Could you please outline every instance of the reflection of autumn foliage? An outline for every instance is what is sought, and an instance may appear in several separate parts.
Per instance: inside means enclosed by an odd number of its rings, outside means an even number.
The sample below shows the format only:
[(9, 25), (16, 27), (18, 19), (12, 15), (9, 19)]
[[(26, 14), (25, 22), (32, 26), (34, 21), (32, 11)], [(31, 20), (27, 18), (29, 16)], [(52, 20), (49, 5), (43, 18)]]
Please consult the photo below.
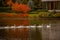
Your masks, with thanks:
[[(8, 39), (11, 40), (8, 38), (21, 38), (23, 40), (27, 40), (28, 36), (29, 36), (29, 29), (27, 28), (22, 28), (20, 29), (14, 29), (16, 30), (12, 29), (8, 29), (6, 30), (7, 32)], [(24, 25), (29, 25), (28, 20), (26, 19), (22, 20), (16, 19), (17, 20), (13, 19), (7, 19), (9, 20), (5, 19), (0, 19), (5, 21), (1, 21), (8, 25), (12, 25), (16, 24), (17, 26)], [(9, 18), (13, 18), (17, 17), (18, 18), (19, 17), (20, 19), (21, 15), (17, 14), (0, 14), (2, 18), (6, 17), (4, 18), (8, 17)], [(24, 39), (25, 37), (26, 39)], [(18, 17), (18, 15), (19, 15), (19, 16)]]
[(29, 25), (29, 23), (27, 19), (26, 18), (23, 22), (24, 25)]
[[(25, 18), (29, 15), (27, 14), (13, 14), (9, 13), (7, 14), (0, 14), (0, 16), (2, 19), (1, 18), (2, 21), (1, 22), (7, 25), (12, 25), (16, 24), (17, 26), (22, 25), (29, 25), (28, 19)], [(24, 19), (21, 19), (22, 18)], [(4, 21), (3, 22), (3, 20), (4, 20)]]
[[(16, 3), (12, 3), (12, 1), (10, 0), (8, 3), (9, 5), (11, 5), (13, 11), (19, 12), (23, 14), (13, 14), (12, 13), (11, 14), (9, 13), (9, 14), (0, 14), (2, 18), (6, 17), (5, 18), (7, 17), (11, 19), (1, 19), (1, 20), (5, 20), (5, 24), (7, 24), (7, 25), (13, 25), (16, 24), (16, 26), (25, 25), (26, 26), (26, 25), (29, 25), (29, 23), (28, 23), (28, 19), (23, 19), (23, 20), (20, 20), (20, 19), (14, 19), (14, 18), (27, 18), (28, 14), (29, 11), (31, 10), (29, 6), (24, 4), (19, 4), (17, 2)], [(9, 30), (7, 30), (7, 35), (8, 35), (8, 38), (21, 38), (21, 40), (27, 40), (28, 36), (29, 29), (27, 28), (16, 29), (14, 30), (14, 29), (9, 29)], [(26, 38), (26, 39), (23, 39)], [(13, 18), (13, 19), (12, 18)], [(4, 22), (4, 21), (3, 21)], [(9, 40), (10, 40), (10, 39)]]
[(6, 30), (8, 34), (6, 35), (10, 38), (19, 38), (23, 39), (26, 38), (26, 40), (29, 36), (29, 29), (25, 28), (21, 28), (19, 29), (14, 29), (16, 30), (12, 29)]

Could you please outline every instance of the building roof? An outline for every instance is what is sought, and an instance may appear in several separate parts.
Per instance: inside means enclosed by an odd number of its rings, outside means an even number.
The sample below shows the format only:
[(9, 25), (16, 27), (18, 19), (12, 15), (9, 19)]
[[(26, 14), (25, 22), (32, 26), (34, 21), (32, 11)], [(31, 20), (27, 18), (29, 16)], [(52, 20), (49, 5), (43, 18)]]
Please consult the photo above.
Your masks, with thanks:
[(60, 1), (60, 0), (40, 0), (43, 1)]

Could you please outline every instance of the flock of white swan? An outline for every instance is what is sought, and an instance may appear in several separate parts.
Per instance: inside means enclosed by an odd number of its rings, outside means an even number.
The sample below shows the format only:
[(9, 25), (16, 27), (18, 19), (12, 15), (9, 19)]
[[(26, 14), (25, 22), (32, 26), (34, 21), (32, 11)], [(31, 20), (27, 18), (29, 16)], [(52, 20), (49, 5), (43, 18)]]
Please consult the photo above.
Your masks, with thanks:
[[(37, 28), (35, 27), (39, 28), (43, 28), (44, 26), (43, 24), (41, 25), (37, 25), (39, 26), (34, 25), (24, 26), (20, 25), (20, 26), (13, 25), (15, 26), (10, 26), (0, 27), (0, 29), (12, 29), (19, 28), (17, 29), (22, 28)], [(44, 27), (48, 28), (52, 27), (51, 26), (51, 24), (49, 24)]]

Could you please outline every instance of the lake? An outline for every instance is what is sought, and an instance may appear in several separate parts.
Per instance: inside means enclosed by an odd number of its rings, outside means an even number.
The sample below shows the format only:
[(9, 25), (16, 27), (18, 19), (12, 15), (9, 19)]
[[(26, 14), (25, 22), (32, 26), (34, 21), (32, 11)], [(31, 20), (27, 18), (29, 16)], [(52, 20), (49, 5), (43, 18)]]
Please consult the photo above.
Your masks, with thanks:
[[(0, 40), (60, 40), (60, 19), (58, 18), (27, 18), (23, 20), (24, 19), (15, 19), (11, 18), (13, 19), (9, 18), (8, 19), (4, 18), (1, 18), (0, 23), (0, 27), (9, 27), (13, 26), (17, 27), (22, 25), (25, 26), (25, 27), (21, 28), (17, 28), (5, 29), (0, 29)], [(28, 27), (29, 28), (25, 28), (27, 25)], [(24, 25), (24, 24), (25, 24), (26, 25)]]

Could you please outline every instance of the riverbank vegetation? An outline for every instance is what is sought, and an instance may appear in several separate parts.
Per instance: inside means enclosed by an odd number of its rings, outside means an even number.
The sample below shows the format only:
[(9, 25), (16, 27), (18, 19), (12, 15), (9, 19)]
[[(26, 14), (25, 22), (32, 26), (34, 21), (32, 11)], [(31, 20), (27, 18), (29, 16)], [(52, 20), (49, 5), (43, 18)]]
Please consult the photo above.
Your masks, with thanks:
[[(60, 16), (60, 12), (55, 12), (57, 13), (51, 12), (43, 12), (35, 11), (31, 11), (33, 12), (29, 12), (28, 17), (36, 17), (47, 18), (51, 18), (51, 17), (55, 18), (59, 18)], [(11, 13), (1, 12), (0, 15), (3, 14), (3, 15), (6, 14), (5, 16), (8, 15), (6, 16), (12, 15), (10, 16), (20, 15), (17, 13)]]
[(57, 13), (51, 12), (39, 12), (33, 11), (35, 12), (30, 12), (29, 17), (35, 16), (38, 17), (55, 17), (53, 18), (57, 17), (60, 17), (60, 12), (55, 12)]

